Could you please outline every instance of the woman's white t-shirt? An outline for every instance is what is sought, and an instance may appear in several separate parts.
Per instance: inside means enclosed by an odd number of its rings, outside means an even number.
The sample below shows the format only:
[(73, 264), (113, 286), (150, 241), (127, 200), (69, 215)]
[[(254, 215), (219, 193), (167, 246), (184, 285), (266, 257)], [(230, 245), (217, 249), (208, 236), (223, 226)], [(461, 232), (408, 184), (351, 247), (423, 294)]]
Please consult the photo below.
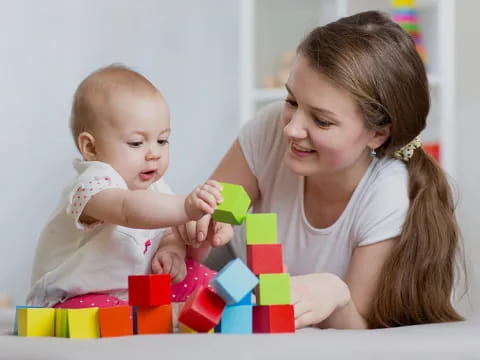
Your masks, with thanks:
[[(288, 169), (284, 161), (286, 141), (283, 135), (283, 126), (280, 119), (282, 103), (274, 103), (261, 110), (240, 132), (239, 143), (250, 169), (256, 177), (261, 195), (252, 208), (253, 213), (278, 213), (278, 240), (283, 246), (284, 262), (288, 267), (289, 273), (293, 275), (321, 272), (333, 273), (344, 279), (354, 250), (357, 247), (375, 243), (398, 236), (401, 232), (409, 206), (408, 187), (408, 171), (404, 163), (393, 158), (373, 159), (343, 212), (334, 224), (326, 228), (315, 228), (309, 224), (304, 212), (304, 177), (295, 174)], [(232, 246), (235, 255), (245, 259), (244, 227), (236, 227), (236, 234)]]
[[(128, 189), (125, 181), (110, 165), (97, 161), (86, 161), (74, 160), (74, 166), (78, 174), (69, 186), (64, 189), (59, 204), (50, 217), (40, 236), (37, 246), (33, 267), (30, 292), (27, 298), (27, 304), (37, 306), (48, 307), (74, 296), (98, 292), (115, 296), (127, 300), (128, 275), (149, 273), (151, 259), (159, 244), (163, 229), (135, 229), (111, 224), (97, 223), (87, 226), (79, 221), (79, 217), (88, 201), (93, 195), (107, 188), (115, 188)], [(161, 179), (149, 186), (150, 190), (171, 194), (172, 192), (168, 185)]]

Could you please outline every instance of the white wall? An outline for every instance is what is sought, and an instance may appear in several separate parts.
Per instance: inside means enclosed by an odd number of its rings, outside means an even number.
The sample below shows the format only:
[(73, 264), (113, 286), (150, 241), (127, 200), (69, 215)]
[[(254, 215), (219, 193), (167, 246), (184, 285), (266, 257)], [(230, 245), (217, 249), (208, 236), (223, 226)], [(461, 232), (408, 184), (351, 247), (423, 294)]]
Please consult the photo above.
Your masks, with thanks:
[(13, 294), (15, 303), (22, 303), (27, 292), (33, 254), (38, 234), (48, 215), (58, 199), (60, 187), (72, 176), (71, 161), (76, 154), (68, 128), (68, 118), (72, 95), (78, 83), (90, 72), (99, 67), (118, 61), (133, 67), (146, 75), (163, 91), (171, 107), (173, 133), (172, 138), (171, 165), (166, 177), (176, 191), (186, 192), (209, 175), (235, 137), (237, 116), (237, 1), (195, 0), (104, 0), (100, 1), (54, 0), (0, 1), (0, 151), (2, 162), (0, 173), (0, 293)]
[(460, 192), (459, 213), (459, 220), (465, 243), (465, 248), (470, 270), (470, 293), (461, 300), (460, 309), (468, 316), (473, 311), (480, 312), (480, 184), (480, 104), (479, 99), (480, 93), (479, 89), (480, 83), (480, 48), (478, 41), (480, 34), (478, 26), (478, 14), (480, 14), (480, 2), (476, 0), (462, 0), (456, 2), (456, 61), (457, 91), (456, 95), (457, 111), (457, 164), (458, 184)]
[[(235, 136), (237, 116), (237, 1), (195, 0), (104, 0), (100, 1), (60, 0), (0, 1), (0, 154), (3, 166), (0, 174), (0, 293), (13, 294), (15, 303), (22, 303), (26, 292), (35, 243), (42, 225), (58, 199), (58, 190), (73, 174), (70, 163), (76, 154), (68, 129), (69, 108), (73, 91), (80, 80), (95, 68), (114, 62), (122, 62), (142, 72), (154, 81), (166, 95), (172, 109), (172, 164), (166, 177), (178, 192), (186, 192), (210, 173)], [(458, 182), (460, 191), (459, 218), (471, 267), (470, 294), (459, 306), (468, 315), (474, 306), (480, 312), (480, 230), (478, 226), (480, 197), (480, 168), (479, 163), (480, 105), (478, 99), (480, 52), (477, 40), (480, 32), (476, 26), (476, 15), (480, 13), (480, 3), (476, 0), (456, 0), (457, 84), (457, 106)]]

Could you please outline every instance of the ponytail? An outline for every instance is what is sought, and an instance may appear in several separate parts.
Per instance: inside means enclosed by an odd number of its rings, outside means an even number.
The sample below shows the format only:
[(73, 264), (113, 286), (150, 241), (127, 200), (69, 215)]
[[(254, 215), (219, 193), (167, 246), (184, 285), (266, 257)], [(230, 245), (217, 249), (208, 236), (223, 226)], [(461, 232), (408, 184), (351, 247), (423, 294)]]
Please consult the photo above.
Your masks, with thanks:
[(402, 232), (395, 244), (390, 255), (384, 264), (379, 278), (377, 292), (368, 321), (370, 328), (388, 327), (428, 323), (434, 323), (464, 320), (455, 310), (451, 302), (452, 291), (455, 280), (456, 257), (460, 250), (459, 231), (454, 212), (455, 205), (451, 189), (444, 172), (433, 158), (419, 148), (407, 163), (409, 175), (409, 193), (410, 205)]

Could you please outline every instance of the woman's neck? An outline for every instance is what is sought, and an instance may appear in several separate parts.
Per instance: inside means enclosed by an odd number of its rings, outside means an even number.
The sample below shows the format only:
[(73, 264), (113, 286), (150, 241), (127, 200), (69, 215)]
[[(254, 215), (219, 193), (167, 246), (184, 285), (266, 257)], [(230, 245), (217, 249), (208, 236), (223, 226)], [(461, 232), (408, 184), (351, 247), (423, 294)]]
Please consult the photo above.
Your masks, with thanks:
[(360, 161), (354, 166), (327, 177), (323, 175), (313, 175), (305, 178), (305, 187), (304, 191), (306, 197), (314, 197), (318, 202), (325, 203), (335, 203), (348, 201), (365, 173), (372, 159), (367, 157), (364, 161)]

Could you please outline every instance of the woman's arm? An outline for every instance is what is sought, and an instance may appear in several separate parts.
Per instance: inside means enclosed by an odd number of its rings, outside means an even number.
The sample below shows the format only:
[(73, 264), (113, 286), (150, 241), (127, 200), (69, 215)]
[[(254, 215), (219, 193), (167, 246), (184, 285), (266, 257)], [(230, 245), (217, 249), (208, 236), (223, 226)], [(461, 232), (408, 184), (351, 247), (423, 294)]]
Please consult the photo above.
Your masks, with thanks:
[(355, 248), (345, 282), (335, 275), (331, 274), (311, 274), (303, 276), (292, 277), (292, 301), (295, 306), (296, 327), (299, 328), (307, 326), (316, 325), (322, 328), (353, 329), (363, 329), (369, 327), (366, 320), (371, 309), (378, 283), (378, 277), (385, 261), (390, 253), (395, 240), (391, 239), (373, 244)]
[(218, 166), (214, 171), (210, 178), (218, 181), (242, 185), (245, 189), (249, 196), (253, 205), (260, 195), (257, 180), (255, 176), (250, 169), (239, 142), (237, 138), (232, 145)]

